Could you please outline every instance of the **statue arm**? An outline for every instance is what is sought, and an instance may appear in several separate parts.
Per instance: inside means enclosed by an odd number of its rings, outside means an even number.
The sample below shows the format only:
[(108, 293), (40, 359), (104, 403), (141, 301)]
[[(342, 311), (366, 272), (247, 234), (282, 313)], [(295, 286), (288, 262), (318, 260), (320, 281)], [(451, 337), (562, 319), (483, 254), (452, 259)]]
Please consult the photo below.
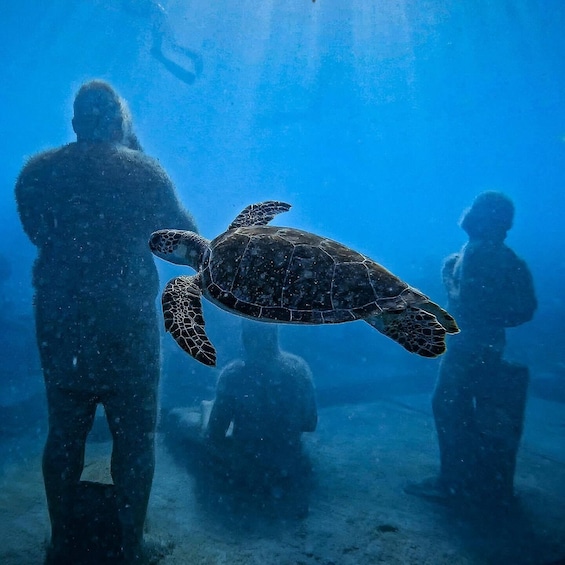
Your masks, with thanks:
[(460, 253), (453, 253), (445, 259), (442, 268), (442, 280), (450, 301), (457, 300), (459, 297), (459, 283), (455, 274), (457, 262), (460, 260)]
[(312, 432), (316, 429), (318, 420), (317, 407), (314, 384), (311, 370), (305, 361), (300, 359), (301, 362), (296, 373), (297, 374), (301, 375), (301, 392), (300, 396), (302, 404), (302, 418), (301, 431), (306, 432)]
[(316, 429), (318, 420), (317, 407), (313, 384), (310, 382), (306, 388), (305, 386), (304, 405), (304, 418), (302, 431), (307, 432), (312, 432)]
[(235, 411), (235, 396), (231, 390), (229, 377), (231, 372), (231, 367), (229, 366), (223, 370), (218, 379), (216, 394), (210, 415), (206, 432), (207, 439), (213, 443), (220, 443), (225, 440), (227, 431), (234, 417)]
[(21, 172), (17, 180), (15, 188), (15, 195), (18, 212), (24, 231), (34, 245), (39, 246), (45, 243), (48, 237), (49, 225), (53, 224), (53, 220), (49, 221), (50, 212), (41, 195), (42, 183), (41, 177), (40, 162), (38, 158), (34, 158), (27, 164)]
[(198, 233), (198, 228), (195, 220), (191, 213), (185, 208), (178, 197), (177, 193), (173, 184), (167, 176), (166, 182), (164, 182), (159, 195), (159, 209), (158, 216), (161, 223), (161, 228), (172, 228), (192, 231)]
[(216, 396), (211, 412), (206, 433), (208, 439), (215, 444), (225, 440), (226, 433), (232, 420), (233, 408), (233, 401), (228, 397), (220, 396)]
[(194, 217), (187, 210), (179, 199), (177, 191), (172, 181), (165, 171), (156, 160), (140, 152), (128, 152), (129, 156), (133, 155), (144, 165), (138, 169), (137, 183), (143, 190), (143, 198), (147, 198), (153, 211), (151, 215), (152, 231), (170, 228), (191, 231), (198, 233), (198, 228)]
[(526, 262), (520, 258), (512, 251), (512, 259), (513, 267), (507, 274), (506, 289), (505, 296), (507, 302), (505, 312), (504, 323), (506, 327), (514, 327), (530, 321), (533, 317), (538, 305), (534, 285), (532, 274)]

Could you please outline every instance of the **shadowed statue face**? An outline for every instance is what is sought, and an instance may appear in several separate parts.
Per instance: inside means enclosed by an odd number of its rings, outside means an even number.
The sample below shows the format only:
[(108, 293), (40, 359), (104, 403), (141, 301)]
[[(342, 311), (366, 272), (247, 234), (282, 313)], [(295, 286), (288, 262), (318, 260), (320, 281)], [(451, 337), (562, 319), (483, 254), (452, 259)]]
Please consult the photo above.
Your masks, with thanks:
[(77, 94), (74, 103), (74, 116), (72, 121), (73, 127), (79, 141), (109, 142), (122, 140), (124, 136), (124, 117), (122, 105), (119, 97), (109, 84), (103, 81), (95, 80), (83, 85)]
[(504, 241), (508, 230), (512, 227), (514, 215), (514, 205), (510, 198), (502, 193), (494, 191), (487, 191), (478, 195), (475, 199), (472, 206), (464, 212), (460, 222), (461, 226), (472, 239), (477, 239), (493, 241)]

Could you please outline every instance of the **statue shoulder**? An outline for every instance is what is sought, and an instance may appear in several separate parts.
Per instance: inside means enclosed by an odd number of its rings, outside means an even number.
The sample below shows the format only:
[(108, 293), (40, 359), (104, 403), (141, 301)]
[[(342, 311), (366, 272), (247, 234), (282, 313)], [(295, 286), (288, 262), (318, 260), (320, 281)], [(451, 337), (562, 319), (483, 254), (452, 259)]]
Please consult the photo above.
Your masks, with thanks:
[(168, 180), (168, 175), (157, 159), (141, 151), (128, 148), (124, 146), (116, 146), (116, 153), (126, 166), (132, 169), (137, 169), (153, 177), (161, 177)]
[(282, 366), (284, 366), (285, 370), (294, 375), (298, 379), (312, 380), (312, 372), (310, 366), (303, 358), (298, 355), (284, 351), (281, 351), (280, 357)]
[(48, 173), (54, 164), (65, 157), (71, 144), (67, 146), (45, 150), (33, 155), (27, 159), (18, 177), (18, 182), (21, 182), (31, 177), (37, 178), (37, 177)]
[(230, 383), (234, 379), (236, 379), (245, 372), (245, 362), (241, 359), (237, 359), (230, 362), (222, 368), (218, 376), (218, 384), (223, 383)]

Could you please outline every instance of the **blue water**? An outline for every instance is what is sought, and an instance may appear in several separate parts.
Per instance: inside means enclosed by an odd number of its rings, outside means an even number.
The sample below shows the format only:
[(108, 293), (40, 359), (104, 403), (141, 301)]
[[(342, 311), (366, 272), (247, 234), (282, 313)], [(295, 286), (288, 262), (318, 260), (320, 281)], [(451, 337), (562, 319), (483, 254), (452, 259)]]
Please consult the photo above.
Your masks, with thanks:
[[(559, 391), (565, 380), (564, 284), (565, 276), (563, 213), (565, 205), (565, 4), (560, 0), (403, 0), (378, 2), (369, 0), (241, 0), (234, 2), (163, 0), (165, 19), (151, 1), (136, 0), (22, 0), (3, 3), (0, 26), (2, 85), (0, 92), (2, 151), (0, 157), (0, 252), (12, 271), (2, 288), (6, 330), (0, 350), (5, 363), (0, 374), (0, 404), (10, 404), (37, 391), (41, 384), (35, 361), (30, 279), (35, 251), (21, 230), (13, 196), (14, 181), (27, 156), (72, 141), (72, 100), (80, 84), (95, 77), (108, 80), (129, 103), (137, 133), (146, 152), (158, 158), (176, 184), (178, 192), (206, 237), (215, 237), (249, 203), (269, 199), (288, 201), (294, 207), (276, 223), (303, 228), (338, 240), (368, 255), (442, 304), (446, 303), (439, 274), (442, 259), (466, 241), (457, 219), (476, 194), (485, 189), (501, 190), (513, 198), (518, 213), (507, 242), (531, 265), (540, 307), (533, 322), (509, 332), (508, 356), (531, 366), (535, 378), (550, 378)], [(363, 323), (329, 328), (283, 328), (283, 345), (310, 360), (320, 390), (356, 380), (418, 373), (431, 387), (438, 363), (411, 356)], [(203, 397), (214, 376), (166, 344), (163, 403)], [(179, 64), (193, 70), (193, 60), (172, 48), (176, 43), (201, 56), (203, 72), (189, 85), (170, 72), (151, 54), (152, 30), (161, 25), (165, 50)], [(231, 333), (238, 329), (233, 317), (207, 308), (209, 331), (218, 348), (220, 365), (238, 352)], [(161, 266), (164, 281), (175, 271)]]
[[(472, 7), (455, 1), (401, 2), (331, 1), (256, 2), (251, 0), (226, 5), (207, 2), (167, 2), (165, 22), (159, 23), (159, 12), (151, 2), (110, 0), (41, 2), (26, 0), (6, 5), (2, 20), (2, 135), (0, 253), (10, 259), (13, 275), (4, 287), (18, 315), (30, 312), (30, 267), (35, 252), (20, 228), (13, 198), (13, 182), (28, 155), (73, 139), (70, 122), (73, 97), (82, 81), (97, 77), (109, 80), (130, 104), (136, 129), (146, 151), (159, 159), (174, 180), (185, 204), (196, 215), (202, 233), (211, 238), (223, 230), (239, 210), (251, 202), (273, 198), (291, 202), (293, 210), (277, 221), (335, 238), (367, 254), (441, 303), (444, 299), (438, 273), (443, 256), (461, 247), (465, 237), (456, 222), (478, 191), (494, 188), (508, 193), (515, 201), (518, 217), (507, 241), (530, 263), (541, 299), (536, 321), (515, 331), (517, 355), (552, 372), (563, 365), (558, 352), (564, 349), (562, 284), (564, 277), (562, 214), (564, 208), (565, 146), (565, 9), (560, 1), (474, 2)], [(171, 74), (151, 55), (152, 29), (160, 24), (166, 47), (176, 61), (192, 70), (192, 61), (170, 50), (173, 42), (202, 56), (203, 72), (190, 86)], [(351, 340), (387, 351), (394, 347), (366, 328), (322, 329), (322, 343), (329, 339), (345, 365)]]

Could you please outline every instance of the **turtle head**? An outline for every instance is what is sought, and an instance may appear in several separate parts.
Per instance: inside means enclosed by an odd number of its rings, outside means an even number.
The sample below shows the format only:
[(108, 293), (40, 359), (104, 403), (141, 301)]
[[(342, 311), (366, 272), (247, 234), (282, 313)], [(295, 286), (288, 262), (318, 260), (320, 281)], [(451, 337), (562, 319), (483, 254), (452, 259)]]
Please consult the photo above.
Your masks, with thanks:
[(187, 265), (199, 270), (203, 253), (208, 246), (208, 242), (204, 238), (193, 232), (180, 230), (166, 229), (153, 232), (149, 240), (149, 246), (153, 254), (169, 262), (182, 265)]

